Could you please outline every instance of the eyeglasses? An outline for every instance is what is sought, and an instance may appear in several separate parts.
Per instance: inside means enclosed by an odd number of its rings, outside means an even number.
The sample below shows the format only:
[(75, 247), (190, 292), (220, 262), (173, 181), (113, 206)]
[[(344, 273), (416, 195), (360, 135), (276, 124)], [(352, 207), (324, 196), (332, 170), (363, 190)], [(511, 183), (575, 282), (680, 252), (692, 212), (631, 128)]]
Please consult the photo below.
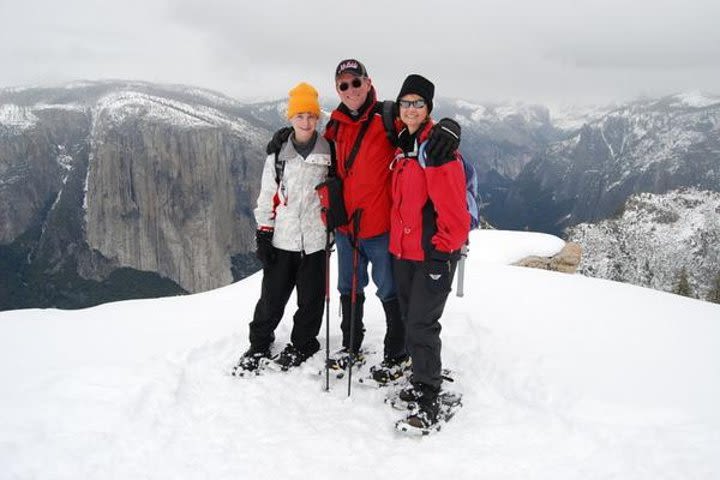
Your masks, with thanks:
[(426, 106), (426, 101), (423, 99), (418, 99), (413, 101), (409, 100), (399, 100), (398, 103), (400, 108), (407, 108), (405, 109), (412, 107), (418, 109), (422, 108)]
[(343, 82), (339, 84), (338, 85), (338, 89), (343, 92), (347, 90), (351, 86), (355, 89), (357, 89), (361, 87), (363, 83), (361, 79), (356, 77), (350, 82)]

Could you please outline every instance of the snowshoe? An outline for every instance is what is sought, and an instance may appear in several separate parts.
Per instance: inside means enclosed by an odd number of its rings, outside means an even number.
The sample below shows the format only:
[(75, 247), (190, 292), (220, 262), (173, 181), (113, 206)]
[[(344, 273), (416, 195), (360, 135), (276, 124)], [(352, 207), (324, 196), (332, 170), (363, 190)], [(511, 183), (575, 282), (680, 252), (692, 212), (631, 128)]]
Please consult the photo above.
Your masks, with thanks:
[(379, 364), (371, 367), (368, 375), (358, 377), (358, 383), (368, 386), (379, 388), (391, 385), (395, 385), (404, 382), (411, 371), (412, 362), (408, 354), (394, 359), (386, 358)]
[(287, 371), (302, 364), (306, 360), (316, 353), (309, 354), (301, 351), (291, 344), (287, 344), (283, 350), (267, 364), (267, 368), (276, 371)]
[[(330, 375), (338, 379), (340, 379), (344, 377), (347, 371), (348, 366), (352, 363), (353, 372), (355, 372), (363, 367), (367, 361), (366, 356), (366, 352), (362, 349), (358, 352), (353, 354), (348, 348), (344, 347), (330, 356), (327, 362), (327, 366), (330, 372)], [(319, 375), (325, 375), (325, 370), (323, 369), (318, 372)]]
[(442, 393), (439, 388), (421, 384), (415, 384), (413, 390), (405, 389), (403, 394), (406, 399), (414, 398), (417, 406), (403, 419), (396, 422), (395, 427), (399, 432), (414, 435), (425, 436), (440, 431), (443, 425), (449, 421), (462, 406), (461, 396), (456, 394), (452, 397)]
[[(410, 411), (417, 410), (418, 406), (418, 395), (414, 386), (411, 384), (398, 391), (392, 392), (385, 398), (385, 402), (393, 408), (397, 410), (406, 411)], [(462, 393), (446, 390), (441, 390), (438, 397), (441, 404), (449, 406), (453, 406), (462, 402)]]
[(255, 350), (251, 348), (242, 355), (237, 363), (233, 368), (231, 375), (237, 377), (245, 378), (246, 377), (260, 375), (267, 365), (269, 363), (271, 354), (269, 349), (265, 350)]
[(439, 408), (437, 415), (433, 418), (422, 412), (412, 413), (405, 418), (396, 422), (395, 427), (400, 433), (415, 436), (426, 436), (440, 431), (445, 424), (447, 424), (462, 407), (462, 402), (460, 401), (451, 405), (447, 405), (441, 402)]
[[(385, 403), (389, 404), (392, 408), (403, 411), (416, 409), (419, 396), (416, 385), (407, 377), (405, 377), (406, 383), (399, 382), (396, 384), (400, 387), (389, 392), (385, 399)], [(440, 388), (439, 397), (444, 404), (452, 404), (461, 400), (462, 396), (461, 394)], [(443, 380), (445, 384), (454, 382), (454, 372), (448, 369), (443, 369), (441, 373)]]

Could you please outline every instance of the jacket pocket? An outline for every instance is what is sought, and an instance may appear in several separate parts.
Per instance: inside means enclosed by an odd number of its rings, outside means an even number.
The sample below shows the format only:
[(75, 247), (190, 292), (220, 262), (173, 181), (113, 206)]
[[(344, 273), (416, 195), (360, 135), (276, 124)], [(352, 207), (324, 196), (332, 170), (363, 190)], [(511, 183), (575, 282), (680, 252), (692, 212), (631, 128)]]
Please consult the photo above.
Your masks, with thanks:
[(444, 293), (449, 293), (451, 290), (451, 283), (452, 279), (450, 273), (450, 263), (447, 261), (429, 260), (423, 263), (423, 271), (427, 290), (431, 293), (437, 294)]

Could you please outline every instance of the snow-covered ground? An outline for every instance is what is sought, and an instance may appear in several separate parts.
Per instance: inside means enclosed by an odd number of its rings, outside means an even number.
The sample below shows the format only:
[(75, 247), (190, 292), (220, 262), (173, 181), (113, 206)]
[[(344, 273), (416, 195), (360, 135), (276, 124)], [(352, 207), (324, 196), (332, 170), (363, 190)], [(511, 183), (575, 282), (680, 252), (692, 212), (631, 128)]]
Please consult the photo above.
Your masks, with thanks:
[[(115, 303), (80, 311), (30, 310), (0, 313), (0, 479), (232, 479), (319, 478), (654, 479), (720, 479), (720, 306), (619, 283), (505, 265), (528, 254), (550, 255), (564, 244), (553, 236), (526, 233), (481, 231), (473, 234), (463, 298), (451, 297), (443, 319), (444, 364), (458, 373), (452, 388), (464, 393), (464, 407), (439, 435), (420, 439), (403, 437), (392, 429), (398, 414), (383, 403), (385, 392), (356, 386), (348, 400), (344, 381), (336, 382), (329, 393), (323, 391), (323, 379), (312, 373), (322, 365), (323, 351), (302, 370), (242, 380), (227, 374), (246, 345), (247, 327), (259, 290), (259, 274), (226, 288), (190, 296)], [(379, 349), (384, 328), (380, 303), (372, 297), (367, 301), (367, 345)], [(331, 344), (338, 346), (337, 295), (332, 295)], [(278, 330), (278, 350), (288, 340), (290, 323), (287, 317)]]

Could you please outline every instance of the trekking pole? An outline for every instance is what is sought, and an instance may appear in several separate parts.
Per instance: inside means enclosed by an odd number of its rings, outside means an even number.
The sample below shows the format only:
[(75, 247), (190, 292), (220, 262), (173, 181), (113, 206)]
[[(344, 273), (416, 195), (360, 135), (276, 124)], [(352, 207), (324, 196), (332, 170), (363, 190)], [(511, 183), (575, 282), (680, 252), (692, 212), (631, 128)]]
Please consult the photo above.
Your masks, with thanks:
[(357, 271), (359, 260), (358, 236), (362, 209), (357, 209), (353, 215), (353, 229), (351, 241), (353, 249), (353, 264), (351, 296), (350, 332), (350, 351), (348, 367), (348, 397), (352, 396), (351, 395), (352, 370), (355, 358), (354, 344), (356, 317), (357, 289)]
[(459, 261), (458, 269), (458, 273), (457, 294), (456, 292), (457, 297), (464, 297), (464, 281), (465, 261), (467, 254), (468, 250), (467, 245), (463, 245), (461, 249), (461, 257)]
[(330, 271), (330, 258), (331, 254), (330, 237), (331, 233), (330, 229), (326, 229), (325, 260), (325, 291), (326, 313), (326, 353), (325, 372), (326, 382), (325, 391), (329, 391), (329, 363), (330, 359), (329, 355), (330, 343), (329, 339), (330, 333), (330, 328), (329, 324), (330, 320)]

